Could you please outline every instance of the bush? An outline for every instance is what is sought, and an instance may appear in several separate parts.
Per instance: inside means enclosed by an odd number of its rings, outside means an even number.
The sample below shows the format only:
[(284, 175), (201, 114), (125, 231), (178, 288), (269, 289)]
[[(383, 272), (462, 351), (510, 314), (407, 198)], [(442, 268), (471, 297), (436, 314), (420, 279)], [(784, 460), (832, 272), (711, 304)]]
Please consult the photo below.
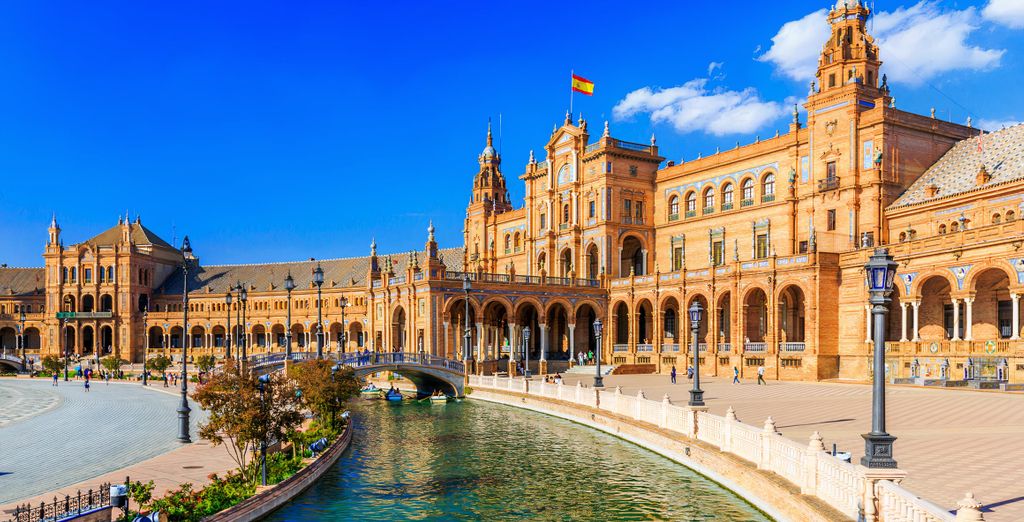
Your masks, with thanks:
[(103, 367), (108, 371), (116, 374), (116, 373), (127, 361), (122, 359), (119, 357), (111, 355), (111, 356), (104, 357), (101, 361)]
[(182, 485), (176, 490), (169, 491), (163, 498), (153, 501), (148, 507), (153, 510), (160, 510), (163, 519), (172, 522), (198, 522), (205, 517), (233, 506), (255, 494), (255, 486), (243, 479), (240, 475), (229, 472), (226, 477), (221, 478), (216, 475), (211, 476), (212, 482), (204, 488), (198, 491), (193, 490), (192, 484), (188, 483)]
[(151, 358), (146, 361), (146, 367), (152, 371), (160, 373), (164, 372), (171, 366), (172, 362), (169, 358), (162, 354)]
[(51, 354), (44, 357), (41, 362), (42, 362), (43, 371), (48, 375), (52, 375), (54, 373), (62, 373), (64, 366), (63, 360), (56, 355)]

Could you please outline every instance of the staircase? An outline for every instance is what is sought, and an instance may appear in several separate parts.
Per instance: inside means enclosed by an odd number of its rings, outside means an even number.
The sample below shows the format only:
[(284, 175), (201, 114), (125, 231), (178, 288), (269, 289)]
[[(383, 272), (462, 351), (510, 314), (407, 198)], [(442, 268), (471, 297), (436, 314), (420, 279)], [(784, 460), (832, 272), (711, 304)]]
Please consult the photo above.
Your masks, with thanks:
[[(596, 375), (596, 365), (577, 365), (565, 371), (564, 374), (583, 375)], [(615, 368), (615, 365), (602, 365), (601, 370), (603, 375), (607, 376), (612, 373)]]

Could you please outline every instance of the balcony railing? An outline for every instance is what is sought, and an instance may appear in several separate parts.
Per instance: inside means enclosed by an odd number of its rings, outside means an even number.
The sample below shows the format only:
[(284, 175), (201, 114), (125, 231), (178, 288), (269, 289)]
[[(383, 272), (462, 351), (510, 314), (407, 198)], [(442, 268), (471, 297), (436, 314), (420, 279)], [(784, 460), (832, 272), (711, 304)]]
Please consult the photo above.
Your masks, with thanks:
[(654, 348), (653, 344), (638, 344), (637, 347), (637, 352), (653, 352)]
[(687, 210), (685, 213), (685, 217), (687, 218), (691, 218), (696, 216), (697, 215), (696, 210)]
[(634, 219), (630, 216), (622, 216), (621, 222), (624, 224), (632, 224)]
[[(513, 275), (507, 274), (485, 273), (469, 272), (469, 279), (474, 282), (480, 282), (506, 284), (516, 283), (534, 285), (544, 284), (566, 286), (576, 285), (574, 286), (597, 287), (601, 284), (597, 279), (580, 278), (550, 277), (542, 278), (539, 276)], [(465, 272), (451, 271), (446, 271), (443, 279), (453, 281), (462, 281), (466, 274)]]
[(708, 344), (704, 342), (700, 342), (702, 343), (698, 343), (698, 351), (703, 353), (708, 351)]
[(732, 348), (730, 343), (720, 343), (718, 346), (718, 350), (720, 353), (731, 352)]
[(769, 194), (763, 194), (761, 200), (763, 203), (772, 202), (775, 200), (775, 195), (776, 194), (773, 193)]
[(613, 347), (613, 351), (616, 352), (628, 352), (629, 347), (628, 344), (614, 344)]
[(667, 344), (663, 344), (662, 347), (662, 351), (665, 352), (678, 352), (681, 346), (677, 343), (669, 343)]
[(805, 342), (785, 342), (781, 344), (781, 351), (788, 352), (803, 352), (805, 349)]
[(722, 211), (726, 211), (731, 210), (735, 207), (734, 206), (732, 202), (727, 202), (729, 203), (723, 203), (722, 206)]
[(762, 342), (748, 342), (744, 344), (744, 352), (766, 352), (766, 343)]
[(679, 214), (677, 213), (673, 214), (670, 214), (668, 217), (668, 221), (672, 222), (673, 221), (677, 221), (679, 218)]
[(714, 213), (715, 210), (714, 207), (704, 207), (702, 213), (705, 215)]
[(827, 177), (824, 179), (818, 181), (818, 190), (819, 192), (835, 190), (839, 187), (840, 178), (837, 175), (832, 177)]
[(742, 199), (740, 203), (740, 208), (745, 207), (752, 206), (754, 202), (753, 199)]
[(567, 230), (570, 226), (570, 224), (568, 223), (560, 223), (559, 226), (559, 230)]

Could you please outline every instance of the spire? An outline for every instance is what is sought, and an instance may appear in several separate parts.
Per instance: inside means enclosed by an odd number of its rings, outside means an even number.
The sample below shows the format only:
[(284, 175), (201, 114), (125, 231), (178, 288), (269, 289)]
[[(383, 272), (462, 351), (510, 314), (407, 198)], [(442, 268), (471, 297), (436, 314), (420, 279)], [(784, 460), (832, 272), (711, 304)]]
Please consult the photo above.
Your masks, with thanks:
[(534, 151), (531, 149), (530, 151), (528, 164), (535, 164), (536, 162), (535, 156), (534, 155)]
[(428, 229), (428, 240), (430, 241), (434, 241), (435, 239), (435, 228), (431, 221), (429, 222)]
[(610, 137), (609, 123), (606, 119), (604, 122), (604, 128), (603, 132), (602, 137), (606, 137), (604, 138)]
[(564, 124), (567, 125), (571, 125), (572, 122), (571, 117), (571, 113), (568, 111), (567, 111), (565, 116), (565, 120)]
[(181, 250), (184, 253), (191, 253), (192, 251), (189, 238), (186, 234), (183, 239)]
[(56, 219), (55, 211), (52, 215), (51, 221), (50, 228), (55, 229), (59, 229), (59, 226), (56, 220)]
[(656, 145), (656, 137), (654, 133), (653, 132), (650, 139), (650, 143), (652, 147)]
[(375, 238), (372, 238), (371, 241), (370, 248), (371, 252), (371, 256), (376, 256), (377, 254), (377, 245), (375, 241)]
[(491, 126), (491, 121), (489, 117), (488, 124), (486, 141), (486, 145), (484, 149), (481, 154), (481, 163), (486, 160), (492, 160), (497, 158), (497, 153), (493, 146), (493, 138)]
[(490, 117), (488, 120), (487, 139), (486, 139), (488, 147), (493, 145), (492, 126), (492, 125)]

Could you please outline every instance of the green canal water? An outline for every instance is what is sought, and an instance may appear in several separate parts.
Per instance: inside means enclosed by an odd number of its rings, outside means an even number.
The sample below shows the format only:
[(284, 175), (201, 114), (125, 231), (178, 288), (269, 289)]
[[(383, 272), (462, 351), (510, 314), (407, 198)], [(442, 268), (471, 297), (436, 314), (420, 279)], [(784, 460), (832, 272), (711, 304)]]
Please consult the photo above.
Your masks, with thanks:
[(437, 405), (408, 403), (396, 405), (378, 401), (362, 401), (352, 410), (356, 428), (352, 447), (319, 482), (267, 519), (277, 521), (337, 520), (341, 521), (558, 520), (570, 521), (669, 520), (761, 521), (772, 520), (737, 495), (681, 465), (616, 437), (561, 419), (511, 407), (473, 401)]

